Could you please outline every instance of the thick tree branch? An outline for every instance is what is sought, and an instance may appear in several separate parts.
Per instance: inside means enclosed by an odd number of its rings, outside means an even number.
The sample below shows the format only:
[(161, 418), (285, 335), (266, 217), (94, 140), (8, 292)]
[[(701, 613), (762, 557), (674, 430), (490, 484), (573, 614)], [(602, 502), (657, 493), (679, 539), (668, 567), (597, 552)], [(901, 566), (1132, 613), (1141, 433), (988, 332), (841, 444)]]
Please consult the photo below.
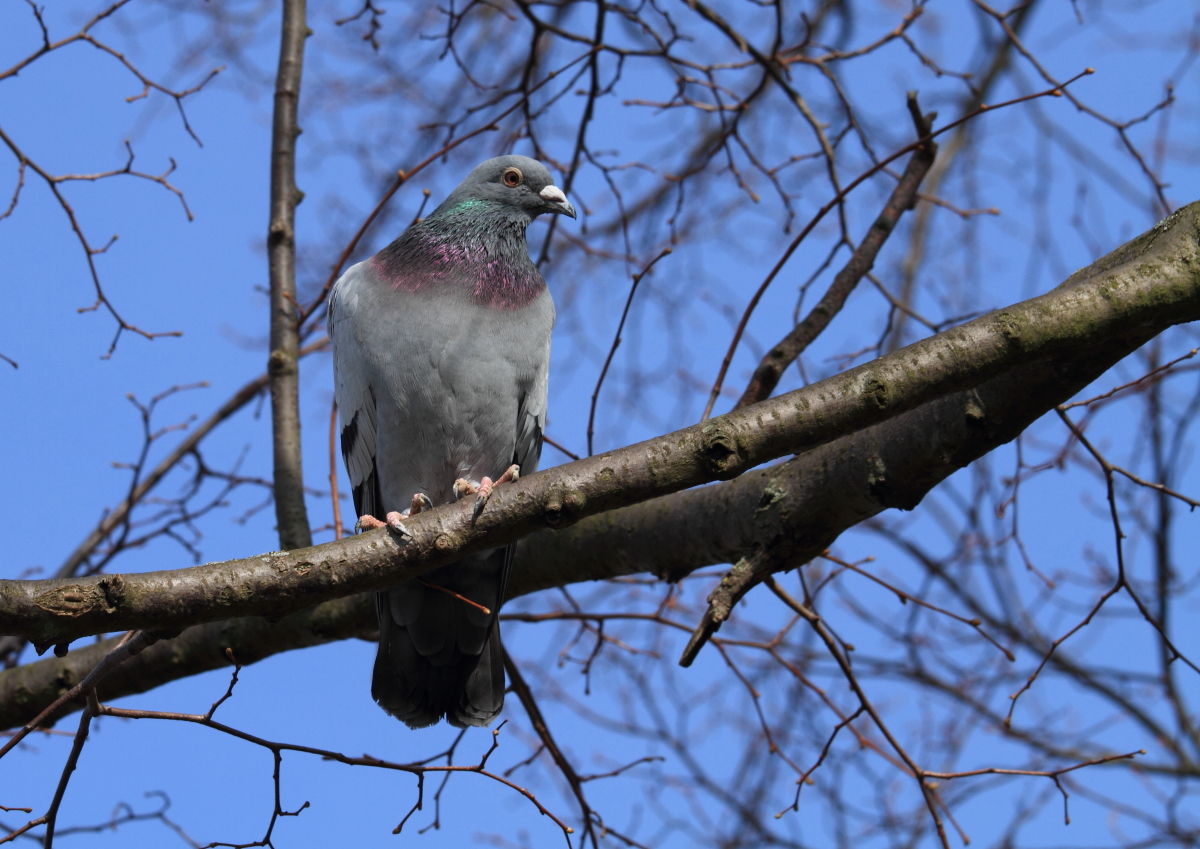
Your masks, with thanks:
[[(169, 682), (202, 672), (230, 666), (225, 650), (230, 648), (240, 664), (250, 664), (286, 650), (312, 646), (354, 637), (372, 637), (377, 624), (369, 593), (324, 603), (273, 624), (260, 617), (242, 617), (189, 628), (176, 639), (160, 641), (108, 672), (98, 689), (102, 701), (147, 691)], [(0, 673), (0, 726), (7, 728), (23, 725), (84, 679), (122, 638), (118, 636), (72, 650), (66, 657), (42, 660)], [(67, 703), (42, 726), (47, 727), (63, 715), (83, 707), (83, 698)]]
[(287, 550), (311, 546), (312, 540), (305, 503), (301, 455), (299, 403), (299, 348), (298, 305), (295, 295), (295, 208), (302, 196), (295, 184), (295, 143), (300, 132), (297, 115), (305, 40), (308, 36), (305, 0), (285, 0), (274, 102), (271, 161), (270, 215), (268, 242), (270, 289), (270, 351), (268, 367), (272, 405), (272, 425), (274, 460), (274, 500), (281, 549)]
[[(130, 522), (131, 514), (180, 462), (194, 453), (205, 439), (220, 425), (261, 394), (268, 384), (269, 375), (264, 373), (245, 384), (198, 426), (189, 430), (188, 434), (154, 467), (143, 475), (116, 506), (106, 511), (96, 527), (88, 533), (80, 544), (66, 559), (55, 572), (57, 578), (69, 578), (76, 574), (111, 536)], [(0, 662), (7, 666), (13, 666), (27, 642), (23, 638), (10, 636), (0, 637)], [(326, 336), (302, 348), (300, 358), (325, 348), (329, 344)]]
[[(736, 561), (748, 553), (773, 547), (791, 567), (821, 553), (845, 530), (889, 508), (910, 509), (947, 476), (1014, 437), (1032, 422), (1080, 390), (1150, 338), (1154, 331), (1144, 330), (1047, 362), (1027, 365), (975, 388), (937, 399), (892, 420), (846, 436), (776, 466), (750, 472), (732, 481), (666, 496), (583, 520), (565, 531), (544, 530), (520, 541), (508, 598), (576, 582), (649, 572), (671, 581), (709, 565)], [(371, 597), (365, 594), (327, 602), (284, 618), (274, 626), (261, 617), (238, 618), (189, 628), (177, 638), (154, 645), (109, 674), (100, 690), (106, 699), (142, 692), (173, 680), (228, 665), (226, 647), (245, 665), (279, 652), (352, 637), (371, 638), (376, 627)], [(0, 674), (0, 729), (23, 724), (90, 672), (118, 637), (71, 651), (65, 658), (50, 658)], [(730, 607), (768, 573), (762, 570), (746, 577), (753, 579), (727, 587)], [(66, 709), (80, 710), (82, 699)]]
[[(322, 601), (394, 585), (476, 551), (507, 543), (546, 527), (563, 528), (577, 520), (737, 474), (785, 454), (808, 450), (907, 413), (930, 416), (937, 398), (956, 405), (959, 419), (991, 415), (993, 407), (1023, 409), (1032, 380), (1063, 363), (1086, 369), (1079, 379), (1053, 378), (1066, 394), (1035, 408), (992, 446), (1014, 437), (1027, 423), (1090, 381), (1119, 357), (1167, 327), (1200, 317), (1200, 205), (1193, 204), (1068, 280), (1052, 292), (965, 324), (825, 381), (681, 431), (530, 476), (498, 489), (477, 524), (470, 524), (471, 504), (448, 505), (410, 519), (411, 540), (399, 541), (382, 530), (296, 552), (274, 553), (180, 570), (89, 579), (0, 582), (0, 632), (22, 634), (45, 647), (92, 634), (139, 628), (169, 634), (194, 624), (252, 614), (275, 619)], [(878, 506), (847, 523), (827, 514), (783, 530), (781, 542), (800, 555), (824, 547), (843, 529), (889, 506), (913, 507), (928, 488), (912, 493), (904, 482), (939, 480), (974, 457), (946, 465), (955, 456), (942, 445), (920, 452), (921, 460), (879, 468), (877, 451), (858, 456), (859, 474), (877, 493)], [(699, 538), (721, 537), (710, 563), (735, 558), (749, 551), (737, 521), (723, 513), (716, 522), (693, 502), (683, 520)], [(514, 576), (514, 584), (529, 589), (608, 575), (585, 572), (588, 545), (580, 545), (570, 559), (545, 558), (556, 572)], [(847, 502), (824, 472), (806, 474), (799, 485), (819, 488), (818, 500), (847, 511)], [(760, 476), (781, 472), (763, 469), (715, 491), (730, 494), (747, 485), (760, 499), (767, 486)], [(920, 441), (940, 440), (945, 426), (934, 421), (916, 428)], [(1015, 379), (989, 401), (971, 399), (994, 380)], [(588, 524), (614, 545), (610, 517), (598, 517)], [(700, 491), (674, 496), (682, 503), (716, 497)], [(754, 513), (754, 526), (772, 514), (768, 504)], [(816, 452), (792, 462), (815, 463)], [(661, 517), (654, 520), (660, 534), (666, 527)], [(884, 429), (888, 441), (900, 437)]]

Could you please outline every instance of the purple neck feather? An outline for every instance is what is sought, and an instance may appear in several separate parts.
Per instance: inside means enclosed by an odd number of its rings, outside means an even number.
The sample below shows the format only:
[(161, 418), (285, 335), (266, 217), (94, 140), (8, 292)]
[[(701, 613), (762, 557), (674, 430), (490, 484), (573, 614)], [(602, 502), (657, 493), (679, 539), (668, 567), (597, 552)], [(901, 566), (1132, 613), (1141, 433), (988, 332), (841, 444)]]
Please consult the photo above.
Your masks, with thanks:
[(395, 290), (416, 291), (459, 291), (476, 304), (503, 309), (517, 309), (528, 305), (546, 289), (544, 280), (528, 256), (524, 230), (528, 221), (501, 220), (491, 216), (472, 216), (473, 220), (452, 214), (429, 218), (412, 227), (371, 259), (372, 266), (382, 279)]

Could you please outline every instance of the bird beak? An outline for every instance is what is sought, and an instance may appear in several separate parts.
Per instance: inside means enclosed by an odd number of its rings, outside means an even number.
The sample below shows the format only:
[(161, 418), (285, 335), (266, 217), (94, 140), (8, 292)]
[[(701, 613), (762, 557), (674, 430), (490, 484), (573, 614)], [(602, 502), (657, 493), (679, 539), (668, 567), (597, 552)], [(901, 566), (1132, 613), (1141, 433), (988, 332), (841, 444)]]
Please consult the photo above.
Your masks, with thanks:
[(550, 211), (566, 215), (574, 219), (576, 218), (576, 213), (574, 208), (560, 189), (553, 185), (548, 185), (540, 192), (540, 196), (546, 201)]

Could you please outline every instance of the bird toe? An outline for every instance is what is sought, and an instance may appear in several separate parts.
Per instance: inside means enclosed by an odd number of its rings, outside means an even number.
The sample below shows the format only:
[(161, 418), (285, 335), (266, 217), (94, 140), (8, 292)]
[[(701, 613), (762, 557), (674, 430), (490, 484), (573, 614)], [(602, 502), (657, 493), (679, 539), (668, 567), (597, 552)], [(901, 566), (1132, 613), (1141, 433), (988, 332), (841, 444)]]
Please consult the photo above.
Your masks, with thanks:
[(386, 523), (381, 521), (372, 515), (362, 515), (357, 520), (355, 526), (355, 530), (359, 533), (384, 527)]
[(386, 526), (394, 533), (403, 537), (412, 537), (413, 535), (403, 523), (403, 519), (407, 517), (408, 511), (401, 513), (393, 511), (387, 514)]
[(456, 501), (466, 496), (474, 494), (480, 490), (478, 486), (467, 479), (463, 478), (459, 478), (454, 483), (452, 489), (454, 497)]

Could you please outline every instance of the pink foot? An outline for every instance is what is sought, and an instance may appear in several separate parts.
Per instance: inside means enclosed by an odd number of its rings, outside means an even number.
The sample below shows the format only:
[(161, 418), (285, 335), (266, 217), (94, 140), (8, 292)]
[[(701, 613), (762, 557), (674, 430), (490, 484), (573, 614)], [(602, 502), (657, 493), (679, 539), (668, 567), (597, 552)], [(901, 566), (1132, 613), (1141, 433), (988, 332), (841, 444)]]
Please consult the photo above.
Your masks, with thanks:
[(467, 479), (459, 479), (454, 482), (453, 490), (456, 500), (461, 499), (464, 495), (477, 494), (471, 522), (476, 520), (482, 512), (496, 485), (519, 480), (519, 465), (513, 464), (505, 472), (494, 481), (485, 475), (477, 486)]
[(382, 521), (371, 515), (360, 516), (356, 525), (356, 529), (361, 532), (386, 527), (394, 533), (403, 537), (411, 537), (412, 535), (408, 528), (403, 524), (403, 519), (408, 517), (409, 511), (401, 512), (390, 511), (386, 515), (386, 521)]
[(360, 532), (386, 527), (398, 535), (404, 537), (413, 537), (408, 528), (404, 525), (403, 520), (433, 507), (431, 500), (423, 493), (418, 493), (413, 495), (410, 508), (400, 512), (390, 511), (385, 516), (386, 521), (382, 521), (371, 515), (360, 516), (356, 524), (356, 529)]
[(380, 521), (372, 515), (363, 515), (358, 518), (356, 525), (356, 531), (363, 532), (376, 529), (386, 527), (386, 522)]

